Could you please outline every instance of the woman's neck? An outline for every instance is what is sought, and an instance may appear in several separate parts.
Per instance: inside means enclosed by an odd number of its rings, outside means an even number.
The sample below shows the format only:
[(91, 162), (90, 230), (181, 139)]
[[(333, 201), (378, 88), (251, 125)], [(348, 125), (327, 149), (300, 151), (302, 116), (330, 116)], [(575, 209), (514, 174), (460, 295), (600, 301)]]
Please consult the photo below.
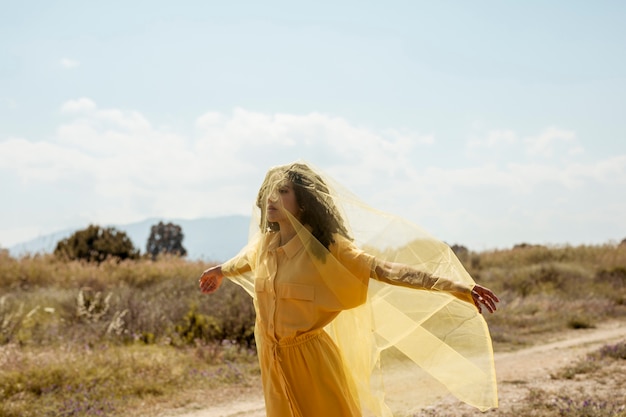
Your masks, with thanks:
[(296, 231), (291, 222), (287, 220), (287, 221), (279, 223), (280, 247), (288, 242), (296, 235)]

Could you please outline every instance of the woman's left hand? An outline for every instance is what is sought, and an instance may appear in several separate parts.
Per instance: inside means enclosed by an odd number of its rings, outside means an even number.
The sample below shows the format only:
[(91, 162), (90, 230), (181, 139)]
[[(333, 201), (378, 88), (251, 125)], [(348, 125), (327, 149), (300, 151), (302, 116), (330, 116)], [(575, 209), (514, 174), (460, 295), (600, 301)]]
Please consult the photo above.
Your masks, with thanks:
[(479, 285), (475, 285), (471, 292), (473, 300), (478, 309), (481, 314), (483, 305), (491, 314), (496, 310), (496, 303), (500, 301), (497, 296), (493, 292), (487, 288), (483, 287)]
[(202, 293), (206, 294), (210, 294), (215, 292), (220, 286), (224, 277), (221, 268), (221, 264), (208, 269), (203, 272), (200, 278), (199, 282), (199, 286)]

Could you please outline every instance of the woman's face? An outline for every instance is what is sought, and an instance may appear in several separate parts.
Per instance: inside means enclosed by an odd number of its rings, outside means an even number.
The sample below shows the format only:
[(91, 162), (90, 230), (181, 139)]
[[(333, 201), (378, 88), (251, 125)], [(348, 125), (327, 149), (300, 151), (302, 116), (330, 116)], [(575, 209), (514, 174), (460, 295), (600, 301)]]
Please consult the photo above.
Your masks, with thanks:
[(297, 219), (299, 218), (300, 210), (293, 187), (293, 183), (289, 181), (284, 181), (276, 187), (275, 191), (270, 193), (266, 205), (266, 211), (267, 221), (272, 222), (280, 222), (288, 219), (286, 212), (289, 213)]

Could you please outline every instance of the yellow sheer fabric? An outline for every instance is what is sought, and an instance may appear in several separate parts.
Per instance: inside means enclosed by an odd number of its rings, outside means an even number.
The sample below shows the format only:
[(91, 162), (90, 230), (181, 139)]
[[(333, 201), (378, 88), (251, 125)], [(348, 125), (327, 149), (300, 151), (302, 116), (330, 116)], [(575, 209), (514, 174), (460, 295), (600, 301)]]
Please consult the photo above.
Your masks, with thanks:
[[(322, 327), (337, 347), (341, 373), (346, 375), (343, 388), (360, 404), (363, 415), (392, 416), (394, 412), (406, 412), (429, 404), (448, 393), (483, 411), (498, 406), (491, 340), (486, 323), (472, 302), (470, 291), (474, 282), (449, 247), (407, 220), (371, 209), (330, 178), (300, 162), (271, 169), (262, 185), (253, 214), (248, 245), (234, 258), (223, 265), (224, 274), (240, 285), (254, 298), (257, 311), (257, 342), (262, 366), (268, 366), (276, 352), (270, 346), (279, 346), (282, 340), (293, 340)], [(318, 208), (339, 221), (328, 248), (315, 237), (320, 233), (308, 224), (302, 224), (293, 216), (288, 216), (307, 260), (295, 269), (307, 277), (290, 273), (290, 278), (276, 275), (269, 251), (276, 250), (276, 242), (271, 248), (272, 236), (276, 234), (276, 225), (267, 222), (264, 203), (286, 182), (295, 180), (306, 192), (314, 196)], [(312, 296), (301, 297), (294, 302), (315, 302), (315, 307), (303, 313), (302, 325), (278, 333), (265, 322), (269, 309), (259, 303), (259, 289), (267, 285), (284, 292), (285, 279), (297, 286), (310, 288), (301, 290)], [(376, 267), (387, 262), (399, 263), (419, 272), (422, 279), (403, 279), (400, 273), (383, 278), (376, 273)], [(297, 381), (312, 378), (310, 370), (287, 370), (292, 375), (289, 390), (298, 390)], [(269, 319), (280, 321), (280, 311), (272, 311)], [(301, 201), (304, 211), (313, 209)], [(260, 286), (259, 279), (271, 278)]]

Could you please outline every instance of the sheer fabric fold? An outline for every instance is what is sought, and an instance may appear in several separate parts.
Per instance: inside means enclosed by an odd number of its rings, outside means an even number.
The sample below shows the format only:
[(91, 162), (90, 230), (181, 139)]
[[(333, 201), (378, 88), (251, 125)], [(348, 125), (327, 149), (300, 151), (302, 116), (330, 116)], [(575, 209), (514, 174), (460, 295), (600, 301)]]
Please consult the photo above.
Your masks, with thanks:
[[(347, 238), (337, 235), (327, 249), (314, 235), (315, 231), (292, 216), (291, 221), (304, 250), (308, 252), (312, 264), (324, 281), (322, 291), (316, 288), (315, 299), (322, 311), (320, 324), (338, 347), (348, 383), (348, 389), (360, 403), (364, 415), (392, 416), (395, 411), (407, 411), (420, 408), (450, 394), (483, 411), (497, 406), (497, 391), (491, 339), (486, 322), (473, 303), (469, 291), (475, 283), (448, 245), (431, 236), (418, 226), (400, 217), (378, 211), (366, 205), (333, 179), (314, 168), (317, 178), (310, 186), (324, 207), (338, 214)], [(243, 287), (254, 299), (258, 310), (255, 288), (255, 276), (265, 260), (260, 254), (265, 250), (266, 234), (272, 232), (266, 220), (261, 200), (253, 212), (248, 245), (234, 258), (225, 264), (228, 277)], [(404, 264), (433, 277), (442, 277), (428, 289), (411, 288), (401, 285), (394, 285), (376, 280), (375, 265), (384, 261)], [(268, 198), (285, 180), (286, 165), (270, 169), (257, 199)], [(451, 294), (446, 287), (450, 281), (465, 284), (469, 290), (464, 293)], [(300, 161), (290, 167), (306, 163)]]

